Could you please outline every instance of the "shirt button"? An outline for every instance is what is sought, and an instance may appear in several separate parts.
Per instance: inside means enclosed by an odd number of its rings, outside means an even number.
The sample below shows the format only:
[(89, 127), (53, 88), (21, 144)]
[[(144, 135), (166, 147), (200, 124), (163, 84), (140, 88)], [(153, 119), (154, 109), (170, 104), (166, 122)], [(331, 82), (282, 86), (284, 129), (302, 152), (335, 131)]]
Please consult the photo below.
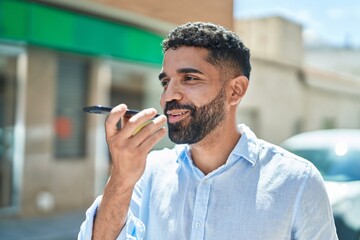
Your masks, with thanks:
[(201, 223), (198, 221), (195, 222), (195, 227), (198, 228), (201, 226)]

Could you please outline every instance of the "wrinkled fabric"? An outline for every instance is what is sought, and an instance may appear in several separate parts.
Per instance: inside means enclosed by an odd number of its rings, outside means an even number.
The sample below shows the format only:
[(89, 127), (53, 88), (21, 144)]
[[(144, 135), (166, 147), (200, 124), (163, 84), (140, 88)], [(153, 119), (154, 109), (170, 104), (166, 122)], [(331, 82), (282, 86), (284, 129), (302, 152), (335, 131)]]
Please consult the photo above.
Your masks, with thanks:
[[(249, 240), (266, 239), (287, 240), (291, 239), (306, 240), (332, 240), (337, 238), (332, 212), (322, 178), (317, 169), (308, 161), (292, 154), (276, 146), (256, 138), (255, 134), (245, 125), (238, 125), (242, 136), (228, 158), (225, 164), (207, 175), (203, 174), (193, 163), (188, 145), (179, 145), (171, 149), (151, 152), (148, 157), (145, 173), (138, 182), (134, 190), (127, 222), (117, 239), (180, 240), (213, 240), (226, 239)], [(78, 239), (91, 239), (92, 225), (96, 210), (101, 200), (100, 196), (87, 211), (85, 220), (81, 227)]]

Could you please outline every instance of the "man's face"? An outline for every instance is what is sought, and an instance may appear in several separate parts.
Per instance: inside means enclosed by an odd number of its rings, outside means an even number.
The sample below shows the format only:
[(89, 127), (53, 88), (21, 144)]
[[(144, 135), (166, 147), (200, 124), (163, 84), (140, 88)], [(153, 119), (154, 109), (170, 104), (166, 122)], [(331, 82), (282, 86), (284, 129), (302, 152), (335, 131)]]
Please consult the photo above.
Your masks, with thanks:
[(225, 119), (225, 106), (226, 92), (220, 80), (220, 73), (217, 68), (206, 61), (207, 54), (207, 50), (193, 47), (181, 47), (175, 50), (170, 49), (165, 53), (163, 67), (162, 71), (159, 76), (160, 81), (164, 88), (160, 101), (168, 120), (169, 136), (172, 141), (176, 143), (185, 143), (192, 144), (200, 141), (203, 139)]

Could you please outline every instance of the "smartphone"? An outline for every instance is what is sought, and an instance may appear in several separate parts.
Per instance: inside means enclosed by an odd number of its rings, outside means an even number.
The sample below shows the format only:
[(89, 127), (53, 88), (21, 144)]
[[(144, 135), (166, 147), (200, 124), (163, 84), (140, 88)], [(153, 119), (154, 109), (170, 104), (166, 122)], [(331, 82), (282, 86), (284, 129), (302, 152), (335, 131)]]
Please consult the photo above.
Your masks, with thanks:
[[(111, 107), (99, 105), (94, 105), (96, 106), (88, 106), (83, 108), (83, 111), (88, 113), (101, 114), (108, 114), (113, 108)], [(129, 118), (136, 114), (140, 112), (141, 111), (130, 109), (128, 109), (125, 114), (124, 117)], [(157, 113), (155, 117), (160, 116)]]

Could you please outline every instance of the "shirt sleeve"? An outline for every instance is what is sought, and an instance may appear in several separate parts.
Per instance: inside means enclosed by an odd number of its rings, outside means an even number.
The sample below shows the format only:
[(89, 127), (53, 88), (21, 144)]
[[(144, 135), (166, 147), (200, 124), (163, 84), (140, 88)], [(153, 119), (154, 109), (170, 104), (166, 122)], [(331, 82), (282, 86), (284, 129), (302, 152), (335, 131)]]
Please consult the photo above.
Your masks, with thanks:
[[(129, 210), (128, 217), (125, 225), (116, 240), (141, 240), (145, 238), (145, 227), (143, 223), (137, 218), (133, 215), (130, 209)], [(86, 212), (86, 219), (82, 224), (78, 236), (78, 240), (91, 240), (92, 237), (93, 223), (96, 216), (97, 209), (101, 201), (102, 196), (98, 196), (94, 202)]]
[(310, 239), (317, 240), (338, 240), (331, 207), (324, 183), (322, 177), (317, 169), (311, 164), (309, 164), (307, 174), (303, 183), (302, 189), (299, 193), (299, 199), (294, 221), (294, 226), (292, 239), (301, 240), (306, 240)]

